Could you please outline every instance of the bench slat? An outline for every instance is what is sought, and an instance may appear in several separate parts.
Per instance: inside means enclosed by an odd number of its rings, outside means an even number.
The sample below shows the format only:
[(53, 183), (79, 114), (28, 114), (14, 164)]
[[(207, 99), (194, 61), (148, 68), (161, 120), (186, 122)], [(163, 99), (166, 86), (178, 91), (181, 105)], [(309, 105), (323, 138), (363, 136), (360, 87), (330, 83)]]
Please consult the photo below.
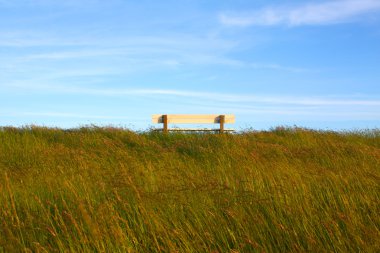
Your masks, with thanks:
[[(220, 115), (214, 114), (210, 115), (198, 114), (168, 114), (168, 123), (188, 124), (207, 123), (219, 123), (220, 121), (219, 122)], [(152, 116), (152, 123), (163, 123), (163, 115), (161, 114), (157, 114)], [(225, 123), (235, 123), (235, 116), (233, 115), (225, 115)]]

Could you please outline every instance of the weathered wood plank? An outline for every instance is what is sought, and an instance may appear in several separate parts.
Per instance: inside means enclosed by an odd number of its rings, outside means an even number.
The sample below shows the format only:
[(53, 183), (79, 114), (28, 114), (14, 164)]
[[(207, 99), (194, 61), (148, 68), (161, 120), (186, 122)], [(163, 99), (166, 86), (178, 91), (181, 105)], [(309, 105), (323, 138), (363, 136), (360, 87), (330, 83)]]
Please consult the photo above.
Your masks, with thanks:
[[(187, 124), (208, 123), (220, 123), (220, 116), (222, 115), (214, 114), (210, 115), (200, 114), (168, 114), (167, 117), (168, 123), (183, 124)], [(163, 115), (159, 114), (157, 114), (152, 116), (152, 123), (164, 123), (163, 119)], [(225, 115), (224, 123), (235, 123), (235, 116), (233, 115)]]

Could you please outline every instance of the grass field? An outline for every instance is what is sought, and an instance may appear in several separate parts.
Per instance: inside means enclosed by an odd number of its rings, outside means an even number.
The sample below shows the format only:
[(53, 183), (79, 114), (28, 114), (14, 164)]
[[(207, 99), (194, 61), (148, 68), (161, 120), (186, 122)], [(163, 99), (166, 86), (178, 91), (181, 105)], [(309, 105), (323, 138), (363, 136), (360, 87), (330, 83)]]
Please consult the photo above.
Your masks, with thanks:
[(221, 135), (215, 134), (174, 134), (164, 135), (152, 132), (138, 133), (121, 129), (89, 127), (72, 130), (65, 130), (35, 127), (18, 128), (0, 128), (0, 252), (236, 252), (380, 252), (380, 131), (342, 132), (313, 131), (295, 128), (278, 128), (268, 131)]

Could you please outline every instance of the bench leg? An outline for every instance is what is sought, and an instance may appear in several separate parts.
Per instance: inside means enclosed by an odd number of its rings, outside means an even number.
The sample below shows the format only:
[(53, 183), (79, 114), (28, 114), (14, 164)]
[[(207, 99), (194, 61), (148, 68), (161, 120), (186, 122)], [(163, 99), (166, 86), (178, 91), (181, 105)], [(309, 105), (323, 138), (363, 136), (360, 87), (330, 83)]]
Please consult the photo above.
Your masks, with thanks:
[(168, 117), (167, 115), (163, 115), (163, 131), (164, 133), (168, 133)]
[(219, 124), (220, 122), (220, 132), (219, 130), (220, 134), (224, 133), (224, 127), (225, 119), (225, 115), (220, 115)]

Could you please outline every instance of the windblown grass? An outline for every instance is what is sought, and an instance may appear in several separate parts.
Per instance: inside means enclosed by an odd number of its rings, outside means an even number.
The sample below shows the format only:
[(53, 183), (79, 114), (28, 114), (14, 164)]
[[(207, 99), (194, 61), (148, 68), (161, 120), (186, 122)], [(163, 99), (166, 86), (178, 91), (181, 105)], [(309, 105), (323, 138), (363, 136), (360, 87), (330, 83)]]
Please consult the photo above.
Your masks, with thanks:
[(380, 131), (346, 132), (342, 133), (314, 131), (294, 128), (278, 128), (268, 132), (247, 132), (233, 135), (137, 133), (121, 129), (89, 127), (69, 131), (65, 130), (35, 127), (20, 128), (1, 128), (0, 136), (0, 252), (181, 252), (380, 252)]

